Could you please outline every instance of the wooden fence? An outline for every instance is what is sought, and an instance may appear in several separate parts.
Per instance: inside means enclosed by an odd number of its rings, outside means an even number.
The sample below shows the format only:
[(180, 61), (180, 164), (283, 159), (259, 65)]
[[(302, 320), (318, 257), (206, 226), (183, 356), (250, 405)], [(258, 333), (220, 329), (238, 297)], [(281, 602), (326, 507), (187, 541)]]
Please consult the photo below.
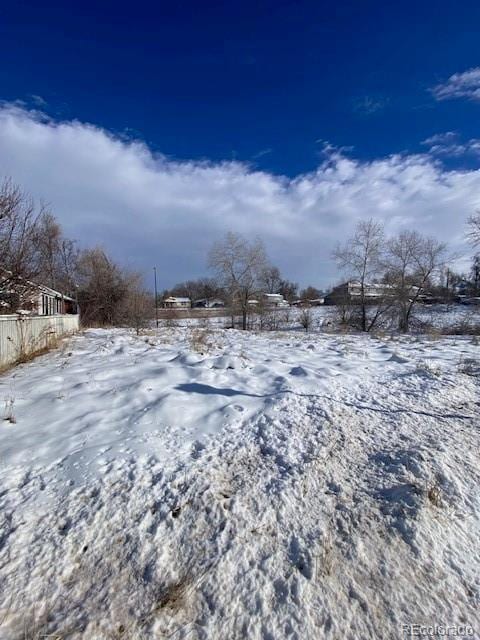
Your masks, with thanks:
[(39, 352), (53, 345), (58, 338), (79, 331), (79, 315), (32, 316), (10, 315), (0, 315), (0, 367), (12, 364), (25, 358), (34, 353)]

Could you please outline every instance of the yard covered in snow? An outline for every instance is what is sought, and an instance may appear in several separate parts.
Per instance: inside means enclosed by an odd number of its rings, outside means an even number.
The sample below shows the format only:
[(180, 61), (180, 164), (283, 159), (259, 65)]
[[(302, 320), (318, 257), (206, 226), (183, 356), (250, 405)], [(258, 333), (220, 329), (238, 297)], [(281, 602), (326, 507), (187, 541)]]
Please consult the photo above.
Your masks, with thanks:
[(4, 404), (0, 443), (0, 639), (15, 640), (44, 637), (97, 639), (142, 638), (242, 639), (401, 638), (406, 624), (468, 625), (480, 634), (480, 466), (479, 462), (480, 348), (472, 337), (379, 337), (291, 332), (254, 333), (182, 326), (160, 329), (158, 335), (138, 337), (128, 330), (89, 330), (57, 351), (0, 377), (0, 399)]

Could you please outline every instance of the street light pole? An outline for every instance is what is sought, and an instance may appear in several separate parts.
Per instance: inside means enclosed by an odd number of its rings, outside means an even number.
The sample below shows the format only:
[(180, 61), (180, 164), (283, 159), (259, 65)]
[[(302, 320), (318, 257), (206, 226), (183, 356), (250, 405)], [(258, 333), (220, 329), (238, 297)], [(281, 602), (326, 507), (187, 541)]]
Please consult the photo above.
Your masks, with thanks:
[(155, 310), (156, 328), (158, 329), (159, 324), (158, 313), (158, 303), (157, 284), (157, 280), (156, 267), (153, 267), (154, 275), (154, 281), (155, 301)]

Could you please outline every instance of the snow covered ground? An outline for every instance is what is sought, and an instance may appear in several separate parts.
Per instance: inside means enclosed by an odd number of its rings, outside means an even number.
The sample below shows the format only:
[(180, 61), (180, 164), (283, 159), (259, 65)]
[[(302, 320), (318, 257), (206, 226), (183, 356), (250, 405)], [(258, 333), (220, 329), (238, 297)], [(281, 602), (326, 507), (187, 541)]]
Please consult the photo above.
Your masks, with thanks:
[(64, 348), (0, 377), (0, 398), (4, 403), (0, 447), (0, 638), (7, 640), (48, 637), (97, 639), (144, 638), (240, 639), (409, 638), (402, 625), (468, 625), (480, 634), (480, 467), (479, 463), (480, 347), (471, 337), (376, 337), (296, 332), (254, 334), (217, 328), (208, 330), (182, 326), (161, 329), (157, 336), (138, 337), (126, 330), (91, 330), (67, 343)]
[[(424, 334), (432, 331), (449, 333), (451, 329), (455, 327), (459, 329), (458, 333), (474, 333), (470, 329), (480, 327), (480, 307), (457, 304), (439, 304), (435, 305), (416, 305), (411, 322), (411, 333), (418, 334)], [(273, 324), (273, 328), (281, 330), (302, 329), (301, 320), (303, 308), (291, 307), (286, 309), (273, 309), (261, 316), (253, 313), (248, 320), (254, 329), (271, 329)], [(161, 324), (167, 324), (178, 327), (196, 327), (208, 326), (212, 328), (225, 328), (231, 326), (231, 319), (228, 315), (220, 316), (217, 311), (210, 317), (206, 316), (204, 310), (200, 316), (193, 310), (190, 317), (173, 317), (167, 322), (161, 320)], [(329, 329), (334, 332), (338, 330), (341, 314), (336, 306), (328, 306), (311, 307), (310, 312), (312, 317), (311, 324), (311, 330), (322, 330)], [(398, 321), (387, 314), (382, 320), (377, 323), (376, 329), (381, 330), (396, 331)], [(236, 317), (236, 323), (241, 327), (241, 317)]]

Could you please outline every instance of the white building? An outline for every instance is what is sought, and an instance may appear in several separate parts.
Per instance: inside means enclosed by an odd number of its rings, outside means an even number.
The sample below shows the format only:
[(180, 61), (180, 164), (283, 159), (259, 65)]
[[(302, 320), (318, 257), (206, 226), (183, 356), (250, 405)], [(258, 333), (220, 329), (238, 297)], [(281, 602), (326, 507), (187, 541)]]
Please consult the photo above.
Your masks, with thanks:
[(262, 298), (265, 306), (270, 307), (281, 308), (285, 308), (290, 306), (288, 302), (284, 299), (283, 295), (279, 294), (263, 293)]
[(163, 304), (164, 308), (171, 308), (182, 309), (191, 308), (191, 302), (190, 298), (186, 297), (180, 297), (170, 296), (164, 300)]

